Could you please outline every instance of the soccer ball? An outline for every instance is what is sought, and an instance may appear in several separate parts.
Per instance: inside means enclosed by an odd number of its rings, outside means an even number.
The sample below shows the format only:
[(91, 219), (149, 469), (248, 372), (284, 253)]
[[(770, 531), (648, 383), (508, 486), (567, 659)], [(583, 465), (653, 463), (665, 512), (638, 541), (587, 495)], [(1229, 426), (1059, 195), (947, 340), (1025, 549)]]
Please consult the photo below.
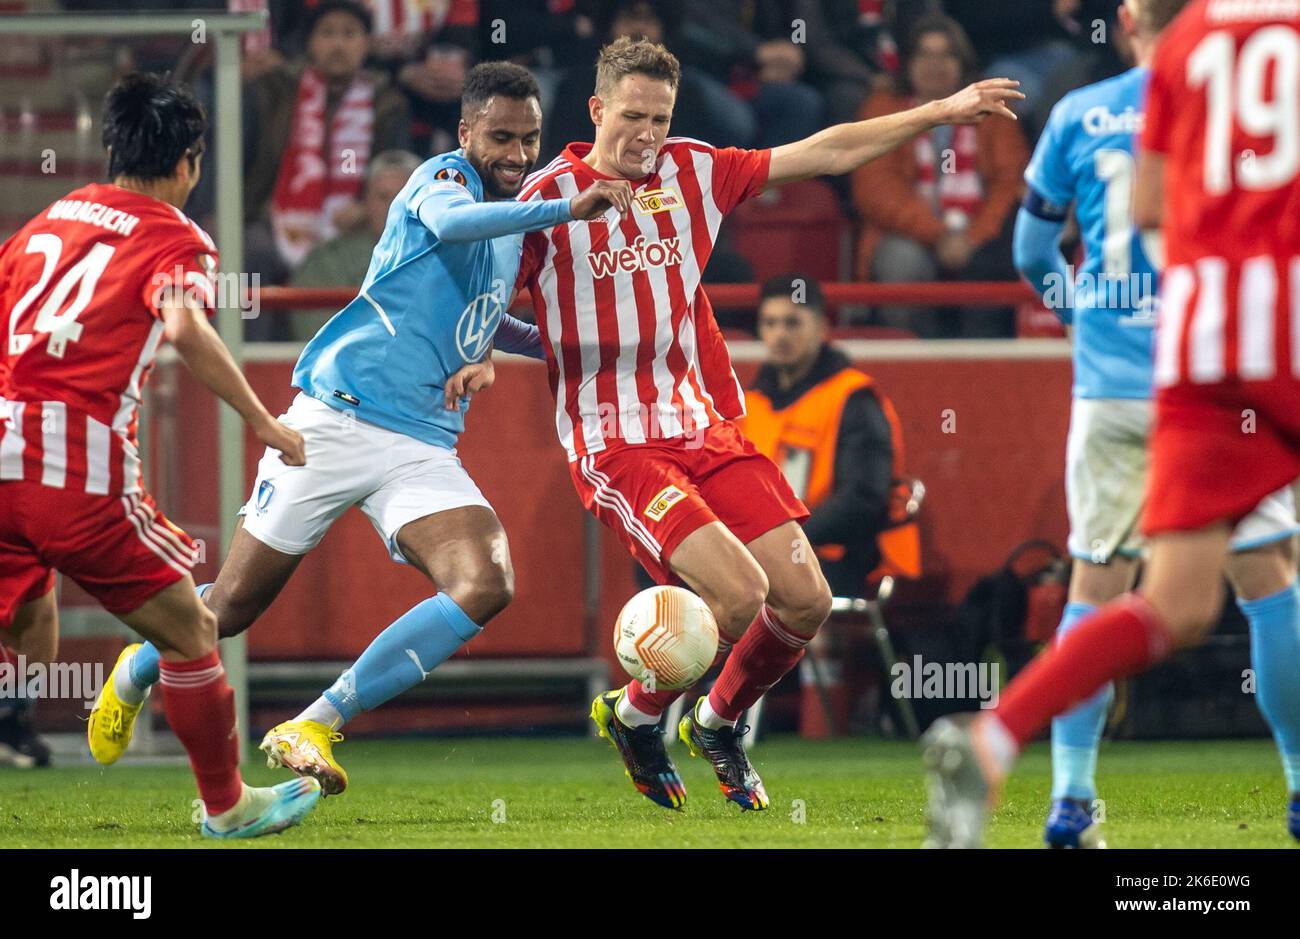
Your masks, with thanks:
[(683, 588), (672, 586), (657, 586), (638, 593), (626, 603), (616, 620), (614, 630), (614, 643), (616, 654), (628, 673), (652, 690), (678, 689), (688, 687), (701, 677), (715, 659), (718, 645), (718, 630), (713, 614), (699, 596)]

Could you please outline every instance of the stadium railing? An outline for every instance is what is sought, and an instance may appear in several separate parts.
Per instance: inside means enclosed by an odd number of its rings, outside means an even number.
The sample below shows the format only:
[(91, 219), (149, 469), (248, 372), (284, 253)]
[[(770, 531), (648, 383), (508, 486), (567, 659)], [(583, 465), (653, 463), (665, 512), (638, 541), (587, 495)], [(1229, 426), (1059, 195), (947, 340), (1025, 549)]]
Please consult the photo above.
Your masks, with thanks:
[[(864, 282), (824, 283), (820, 286), (828, 304), (834, 307), (842, 305), (926, 305), (959, 307), (1010, 306), (1037, 302), (1037, 296), (1028, 285), (1017, 281), (1003, 282), (909, 282), (887, 283)], [(261, 309), (280, 312), (335, 306), (340, 308), (356, 295), (356, 288), (313, 288), (263, 287), (257, 296)], [(704, 290), (715, 309), (743, 309), (757, 306), (760, 288), (757, 283), (738, 284), (707, 284)], [(521, 294), (513, 306), (514, 310), (531, 308), (526, 296)]]

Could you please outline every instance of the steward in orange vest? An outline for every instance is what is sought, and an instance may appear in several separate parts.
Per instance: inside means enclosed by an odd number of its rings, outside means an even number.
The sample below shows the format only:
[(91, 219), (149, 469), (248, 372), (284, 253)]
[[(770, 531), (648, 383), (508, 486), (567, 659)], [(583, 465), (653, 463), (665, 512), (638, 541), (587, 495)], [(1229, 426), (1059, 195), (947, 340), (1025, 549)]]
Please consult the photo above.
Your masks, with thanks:
[(824, 343), (808, 372), (787, 388), (781, 388), (781, 372), (771, 363), (763, 365), (753, 386), (746, 392), (746, 413), (741, 428), (758, 449), (775, 461), (812, 513), (803, 526), (818, 555), (832, 592), (837, 596), (862, 596), (871, 573), (893, 573), (914, 577), (919, 575), (919, 537), (914, 523), (900, 526), (911, 486), (902, 479), (903, 445), (899, 421), (893, 406), (868, 375), (852, 367), (847, 355)]

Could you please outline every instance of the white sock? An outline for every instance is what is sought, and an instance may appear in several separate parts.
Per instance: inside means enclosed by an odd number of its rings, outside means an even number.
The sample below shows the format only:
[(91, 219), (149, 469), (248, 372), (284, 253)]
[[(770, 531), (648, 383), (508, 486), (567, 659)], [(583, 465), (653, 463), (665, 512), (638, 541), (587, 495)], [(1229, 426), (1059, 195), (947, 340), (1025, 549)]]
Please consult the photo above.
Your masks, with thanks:
[(984, 744), (985, 753), (991, 757), (1004, 776), (1009, 774), (1015, 763), (1018, 753), (1018, 746), (1014, 738), (1005, 726), (995, 715), (987, 713), (979, 716), (974, 729), (980, 736), (979, 742)]
[(242, 786), (241, 796), (231, 808), (215, 815), (207, 815), (208, 826), (219, 831), (228, 830), (241, 823), (254, 797), (254, 790), (245, 783)]
[(635, 707), (630, 701), (628, 696), (625, 692), (617, 700), (615, 707), (616, 716), (620, 722), (629, 727), (637, 727), (659, 723), (660, 715), (651, 715)]
[(146, 699), (152, 686), (141, 687), (132, 682), (129, 673), (130, 657), (122, 661), (112, 674), (112, 679), (117, 696), (125, 703), (131, 705), (139, 705)]
[(716, 713), (710, 703), (708, 696), (704, 696), (699, 701), (696, 711), (696, 720), (707, 729), (718, 730), (724, 727), (736, 727), (736, 720), (727, 720)]
[(333, 730), (337, 730), (343, 723), (343, 717), (337, 710), (323, 695), (310, 705), (293, 720), (298, 721), (311, 721), (323, 724)]

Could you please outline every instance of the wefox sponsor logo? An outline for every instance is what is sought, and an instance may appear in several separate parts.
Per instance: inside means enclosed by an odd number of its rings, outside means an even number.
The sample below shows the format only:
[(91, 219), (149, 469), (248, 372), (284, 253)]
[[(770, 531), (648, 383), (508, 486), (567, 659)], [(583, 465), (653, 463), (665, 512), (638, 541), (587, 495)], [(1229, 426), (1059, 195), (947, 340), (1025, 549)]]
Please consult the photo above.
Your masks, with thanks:
[(91, 910), (129, 910), (135, 920), (149, 919), (151, 915), (152, 876), (146, 875), (81, 875), (79, 869), (73, 868), (68, 876), (57, 876), (51, 879), (50, 909), (66, 911)]
[(587, 260), (596, 279), (606, 278), (621, 272), (634, 273), (652, 268), (682, 264), (682, 252), (679, 238), (675, 237), (649, 242), (642, 235), (632, 245), (621, 248), (613, 248), (587, 254)]

